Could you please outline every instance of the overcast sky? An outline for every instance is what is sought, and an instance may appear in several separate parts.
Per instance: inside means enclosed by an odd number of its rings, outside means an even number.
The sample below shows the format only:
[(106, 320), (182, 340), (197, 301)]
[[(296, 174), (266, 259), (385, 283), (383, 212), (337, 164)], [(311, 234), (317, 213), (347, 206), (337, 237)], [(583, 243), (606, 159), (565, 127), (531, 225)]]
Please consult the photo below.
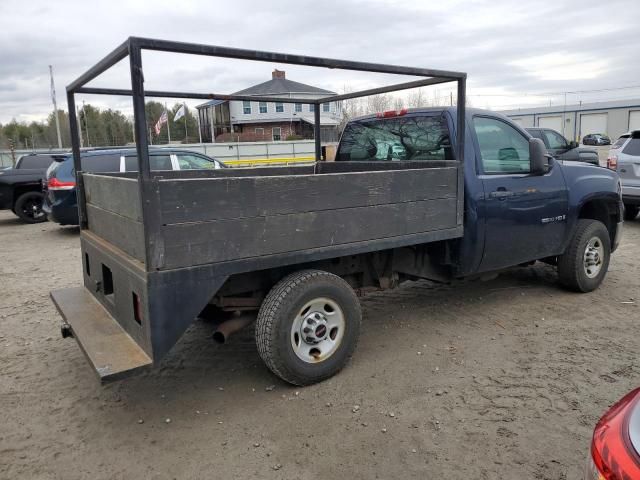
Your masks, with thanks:
[[(468, 90), (473, 106), (496, 108), (563, 103), (564, 94), (535, 96), (555, 92), (607, 89), (640, 85), (640, 63), (635, 52), (640, 39), (640, 1), (545, 0), (534, 2), (490, 0), (470, 1), (432, 0), (427, 1), (291, 0), (278, 1), (162, 0), (147, 1), (57, 0), (0, 0), (0, 122), (41, 120), (52, 110), (49, 92), (48, 64), (53, 64), (59, 107), (66, 109), (65, 86), (129, 36), (142, 36), (282, 52), (463, 71), (468, 72)], [(390, 78), (265, 63), (253, 63), (163, 54), (144, 54), (145, 87), (207, 92), (229, 93), (269, 79), (273, 68), (286, 69), (288, 78), (336, 91), (389, 83)], [(640, 97), (640, 87), (567, 95), (567, 103)], [(129, 88), (126, 65), (121, 65), (92, 85)], [(84, 96), (85, 101), (131, 112), (129, 99)], [(448, 95), (449, 87), (439, 87), (438, 96)]]

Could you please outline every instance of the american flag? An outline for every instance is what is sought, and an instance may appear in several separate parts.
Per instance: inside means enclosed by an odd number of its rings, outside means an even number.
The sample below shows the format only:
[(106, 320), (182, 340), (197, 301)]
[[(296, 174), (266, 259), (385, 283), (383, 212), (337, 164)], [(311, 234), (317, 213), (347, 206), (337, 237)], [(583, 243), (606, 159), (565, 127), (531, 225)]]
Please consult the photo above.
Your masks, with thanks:
[(155, 125), (155, 131), (156, 135), (159, 135), (163, 124), (167, 122), (168, 118), (167, 112), (165, 109)]

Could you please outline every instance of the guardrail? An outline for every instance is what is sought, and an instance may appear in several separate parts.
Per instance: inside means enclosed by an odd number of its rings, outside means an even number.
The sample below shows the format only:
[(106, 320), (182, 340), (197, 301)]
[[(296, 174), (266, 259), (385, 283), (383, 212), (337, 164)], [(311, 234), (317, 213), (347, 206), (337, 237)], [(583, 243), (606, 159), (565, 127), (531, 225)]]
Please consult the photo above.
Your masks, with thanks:
[[(286, 165), (294, 163), (305, 163), (314, 161), (314, 140), (304, 140), (302, 141), (261, 142), (221, 143), (175, 144), (166, 144), (152, 146), (159, 148), (165, 147), (182, 148), (202, 153), (216, 158), (230, 166), (277, 165)], [(70, 149), (37, 149), (35, 150), (16, 150), (15, 155), (16, 160), (25, 154), (34, 153), (57, 153), (70, 152)], [(0, 151), (0, 166), (13, 166), (12, 155), (10, 151)], [(136, 148), (130, 145), (125, 148)], [(112, 148), (124, 148), (120, 146)]]

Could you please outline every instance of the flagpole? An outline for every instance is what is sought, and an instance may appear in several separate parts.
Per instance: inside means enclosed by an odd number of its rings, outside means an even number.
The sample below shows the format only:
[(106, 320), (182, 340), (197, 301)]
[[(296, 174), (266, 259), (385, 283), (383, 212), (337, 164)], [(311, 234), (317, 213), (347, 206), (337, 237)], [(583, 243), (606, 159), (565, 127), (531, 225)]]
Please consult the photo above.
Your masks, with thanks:
[(202, 134), (200, 120), (200, 112), (198, 111), (196, 118), (197, 118), (198, 129), (199, 137), (199, 141), (201, 145), (202, 143)]
[(62, 149), (62, 144), (60, 127), (59, 120), (56, 98), (55, 87), (52, 69), (52, 65), (49, 65), (50, 76), (51, 82), (51, 93), (52, 101), (54, 109), (54, 116), (57, 134), (58, 148)]
[(188, 140), (187, 121), (187, 114), (186, 105), (187, 104), (183, 103), (184, 113), (185, 132), (185, 142), (186, 144)]
[(168, 144), (172, 143), (171, 142), (170, 128), (169, 123), (170, 125), (170, 120), (168, 111), (167, 107), (167, 103), (165, 101), (165, 110), (167, 113), (167, 121), (168, 139)]

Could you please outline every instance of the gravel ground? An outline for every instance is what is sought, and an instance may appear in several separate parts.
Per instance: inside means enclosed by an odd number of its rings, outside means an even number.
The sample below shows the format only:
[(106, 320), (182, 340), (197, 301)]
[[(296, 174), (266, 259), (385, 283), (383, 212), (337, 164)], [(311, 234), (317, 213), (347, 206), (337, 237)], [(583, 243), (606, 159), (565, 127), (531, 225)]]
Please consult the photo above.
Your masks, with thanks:
[(425, 282), (409, 283), (394, 291), (373, 294), (363, 299), (364, 320), (361, 341), (351, 364), (333, 380), (299, 390), (277, 380), (262, 366), (250, 331), (241, 332), (222, 347), (211, 342), (212, 325), (197, 320), (160, 366), (145, 374), (101, 388), (75, 342), (59, 338), (59, 318), (47, 294), (51, 288), (78, 285), (81, 280), (78, 231), (53, 224), (23, 225), (10, 213), (0, 211), (0, 479), (151, 478), (381, 479), (396, 478), (499, 479), (581, 479), (594, 422), (611, 403), (638, 384), (638, 336), (631, 333), (638, 322), (640, 275), (637, 258), (640, 241), (640, 221), (629, 223), (604, 285), (591, 295), (577, 295), (558, 288), (554, 269), (542, 265), (510, 271), (491, 281), (440, 286)]

